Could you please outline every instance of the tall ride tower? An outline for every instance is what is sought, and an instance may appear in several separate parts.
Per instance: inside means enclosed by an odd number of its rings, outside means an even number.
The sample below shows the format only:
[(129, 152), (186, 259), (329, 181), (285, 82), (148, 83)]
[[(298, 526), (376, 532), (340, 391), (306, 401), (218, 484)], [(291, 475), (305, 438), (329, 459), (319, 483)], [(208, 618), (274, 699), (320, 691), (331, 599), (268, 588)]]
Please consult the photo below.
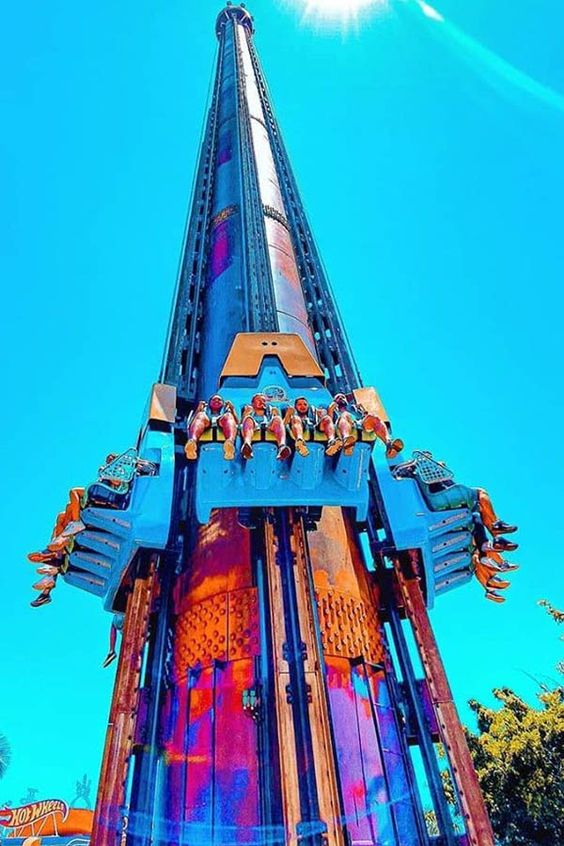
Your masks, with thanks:
[[(309, 846), (423, 846), (427, 844), (494, 846), (491, 830), (426, 612), (438, 594), (471, 579), (474, 520), (471, 506), (434, 510), (425, 492), (425, 473), (440, 485), (448, 471), (421, 453), (408, 465), (391, 441), (389, 420), (376, 391), (362, 383), (302, 205), (253, 42), (253, 18), (243, 6), (228, 5), (217, 18), (218, 58), (160, 381), (154, 387), (136, 448), (110, 459), (97, 480), (80, 497), (80, 526), (65, 550), (64, 580), (101, 597), (123, 631), (91, 844), (305, 844)], [(301, 444), (291, 421), (299, 397), (307, 404)], [(454, 787), (459, 815), (445, 800), (441, 770), (447, 769)], [(233, 458), (222, 419), (232, 414), (238, 427)], [(423, 808), (434, 810), (438, 835), (428, 834)], [(266, 398), (264, 410), (250, 405), (255, 394)], [(241, 438), (251, 426), (246, 453), (241, 455)], [(344, 393), (340, 411), (332, 397)], [(218, 393), (219, 412), (209, 401)]]

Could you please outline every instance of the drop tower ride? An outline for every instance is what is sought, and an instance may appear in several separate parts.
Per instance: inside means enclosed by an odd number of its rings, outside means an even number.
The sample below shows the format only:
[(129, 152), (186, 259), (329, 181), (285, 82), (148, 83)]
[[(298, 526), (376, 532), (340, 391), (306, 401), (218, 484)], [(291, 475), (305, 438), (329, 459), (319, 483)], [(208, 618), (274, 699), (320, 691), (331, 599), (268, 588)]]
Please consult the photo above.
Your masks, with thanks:
[[(459, 507), (434, 513), (414, 480), (393, 474), (403, 456), (390, 456), (359, 423), (354, 445), (329, 456), (323, 431), (313, 426), (305, 452), (280, 461), (269, 427), (257, 425), (251, 458), (241, 457), (239, 433), (233, 460), (224, 458), (224, 436), (215, 419), (201, 436), (195, 461), (185, 459), (186, 432), (201, 403), (218, 393), (238, 415), (258, 392), (283, 413), (301, 396), (313, 407), (328, 409), (335, 394), (345, 394), (350, 407), (373, 414), (391, 428), (377, 391), (363, 386), (304, 211), (253, 42), (254, 22), (244, 6), (228, 5), (217, 18), (218, 57), (215, 81), (204, 133), (162, 371), (153, 389), (136, 448), (108, 461), (106, 472), (81, 496), (80, 517), (83, 527), (67, 550), (63, 579), (100, 597), (121, 628), (121, 644), (91, 842), (97, 846), (168, 844), (303, 844), (307, 846), (493, 846), (493, 836), (427, 614), (438, 594), (471, 579), (471, 510)], [(453, 782), (459, 815), (456, 824), (442, 787), (445, 768)], [(438, 834), (429, 835), (423, 809), (433, 808)]]

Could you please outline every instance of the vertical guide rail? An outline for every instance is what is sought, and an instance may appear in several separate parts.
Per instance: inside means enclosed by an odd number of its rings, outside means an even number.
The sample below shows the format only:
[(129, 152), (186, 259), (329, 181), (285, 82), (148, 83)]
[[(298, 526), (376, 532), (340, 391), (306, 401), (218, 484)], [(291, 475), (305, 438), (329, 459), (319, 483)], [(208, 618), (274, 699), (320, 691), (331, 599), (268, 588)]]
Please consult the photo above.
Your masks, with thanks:
[(309, 718), (309, 703), (311, 696), (311, 690), (307, 684), (304, 663), (306, 659), (306, 645), (302, 639), (298, 602), (294, 572), (295, 556), (291, 548), (289, 518), (288, 511), (280, 509), (275, 511), (275, 520), (277, 543), (276, 561), (279, 568), (282, 597), (284, 606), (285, 632), (284, 657), (288, 664), (290, 685), (287, 693), (292, 707), (301, 819), (298, 825), (298, 841), (309, 846), (323, 846), (325, 839), (326, 824), (321, 821), (317, 789), (313, 743)]
[(419, 582), (412, 567), (406, 571), (399, 560), (394, 560), (394, 566), (400, 591), (419, 651), (430, 691), (433, 704), (447, 751), (471, 846), (494, 846), (494, 836), (470, 753), (453, 699), (450, 687), (430, 622)]
[(132, 747), (133, 733), (139, 697), (139, 682), (143, 652), (146, 643), (150, 609), (155, 579), (154, 565), (151, 565), (148, 577), (136, 579), (128, 599), (117, 671), (102, 762), (91, 841), (94, 846), (115, 846), (122, 822), (121, 811), (124, 801), (128, 765)]

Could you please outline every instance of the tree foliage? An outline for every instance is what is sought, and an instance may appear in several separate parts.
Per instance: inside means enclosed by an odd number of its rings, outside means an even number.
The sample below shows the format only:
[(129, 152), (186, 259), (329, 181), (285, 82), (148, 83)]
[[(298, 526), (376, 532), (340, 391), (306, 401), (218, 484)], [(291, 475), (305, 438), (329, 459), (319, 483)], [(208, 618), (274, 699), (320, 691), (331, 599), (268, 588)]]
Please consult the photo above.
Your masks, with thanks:
[[(469, 703), (477, 718), (477, 733), (467, 731), (467, 738), (495, 833), (500, 846), (556, 846), (564, 843), (564, 687), (558, 686), (551, 690), (543, 688), (538, 696), (539, 704), (537, 708), (528, 704), (508, 688), (494, 689), (494, 695), (502, 706), (496, 709), (488, 708), (475, 701)], [(543, 601), (544, 607), (558, 624), (564, 623), (564, 614)]]

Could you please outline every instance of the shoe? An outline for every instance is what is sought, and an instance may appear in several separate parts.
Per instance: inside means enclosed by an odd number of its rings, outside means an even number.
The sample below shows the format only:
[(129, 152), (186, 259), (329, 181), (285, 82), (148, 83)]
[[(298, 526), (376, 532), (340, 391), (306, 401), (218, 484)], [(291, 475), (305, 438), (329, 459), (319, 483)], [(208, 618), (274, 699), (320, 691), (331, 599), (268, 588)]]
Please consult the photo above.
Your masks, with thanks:
[(309, 455), (309, 450), (302, 438), (296, 440), (296, 450), (299, 455), (306, 457)]
[(48, 563), (56, 560), (60, 558), (60, 555), (52, 551), (48, 550), (42, 550), (44, 551), (30, 553), (27, 557), (30, 562), (35, 563)]
[(197, 459), (198, 446), (196, 441), (190, 438), (185, 445), (185, 455), (188, 460), (193, 460)]
[(505, 597), (504, 597), (494, 592), (496, 591), (486, 590), (485, 598), (489, 600), (499, 604), (506, 602)]
[(351, 454), (346, 452), (348, 450), (352, 449), (357, 441), (356, 434), (351, 434), (342, 440), (342, 445), (344, 450), (345, 450), (345, 454)]
[(324, 453), (328, 456), (332, 456), (336, 454), (341, 450), (342, 446), (342, 441), (339, 439), (333, 438), (335, 439), (329, 440)]
[(33, 607), (39, 607), (45, 604), (52, 602), (52, 597), (51, 599), (50, 593), (42, 593), (34, 600), (29, 603)]
[(504, 590), (510, 587), (511, 585), (510, 581), (500, 579), (494, 575), (488, 580), (487, 584), (487, 588), (489, 589)]
[(54, 588), (56, 583), (55, 578), (49, 576), (45, 576), (45, 577), (37, 582), (32, 586), (34, 590), (41, 591), (49, 591)]
[(278, 450), (276, 456), (277, 460), (285, 460), (291, 457), (291, 448), (287, 445), (281, 445)]
[(509, 551), (513, 551), (518, 548), (518, 544), (508, 540), (501, 536), (496, 536), (493, 540), (491, 545), (494, 551), (502, 552)]
[(386, 456), (388, 459), (392, 459), (396, 457), (404, 448), (404, 443), (401, 439), (397, 438), (393, 440), (389, 440), (386, 446)]
[(345, 447), (343, 450), (344, 455), (348, 457), (352, 456), (354, 451), (354, 444), (353, 446)]
[(53, 576), (58, 575), (60, 571), (59, 567), (54, 566), (49, 564), (45, 564), (37, 568), (36, 572), (41, 575), (49, 576)]
[(112, 650), (107, 654), (107, 655), (103, 662), (102, 667), (105, 668), (109, 666), (117, 657), (117, 655), (116, 651)]
[(251, 445), (247, 443), (243, 443), (243, 445), (241, 449), (241, 453), (242, 457), (246, 460), (252, 459), (254, 457), (253, 450)]
[(72, 537), (81, 532), (85, 530), (85, 524), (80, 520), (74, 520), (67, 525), (60, 534), (66, 537)]
[(497, 572), (510, 572), (519, 570), (519, 565), (509, 563), (499, 556), (495, 559), (494, 559), (491, 551), (488, 557), (481, 557), (480, 562), (485, 566)]
[(223, 445), (223, 453), (224, 459), (229, 461), (234, 460), (235, 456), (235, 446), (232, 440), (226, 440)]
[(48, 551), (54, 552), (59, 554), (63, 552), (69, 542), (69, 538), (62, 534), (53, 539), (48, 545), (47, 548)]
[(518, 528), (517, 526), (506, 523), (504, 521), (498, 520), (491, 525), (491, 533), (495, 535), (500, 534), (510, 534), (516, 532)]

